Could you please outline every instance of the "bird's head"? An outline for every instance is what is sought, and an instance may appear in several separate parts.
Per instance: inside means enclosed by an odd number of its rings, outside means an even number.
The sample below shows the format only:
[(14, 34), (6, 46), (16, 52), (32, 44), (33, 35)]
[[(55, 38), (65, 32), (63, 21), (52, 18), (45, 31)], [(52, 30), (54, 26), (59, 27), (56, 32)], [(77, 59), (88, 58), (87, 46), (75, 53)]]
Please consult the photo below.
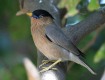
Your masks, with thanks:
[(27, 15), (36, 19), (40, 19), (45, 17), (49, 17), (53, 19), (52, 15), (48, 12), (44, 10), (36, 10), (31, 13), (27, 13)]
[(31, 23), (34, 24), (42, 25), (46, 25), (52, 22), (54, 18), (52, 16), (50, 13), (44, 10), (36, 10), (31, 13), (27, 13), (27, 15), (31, 17)]

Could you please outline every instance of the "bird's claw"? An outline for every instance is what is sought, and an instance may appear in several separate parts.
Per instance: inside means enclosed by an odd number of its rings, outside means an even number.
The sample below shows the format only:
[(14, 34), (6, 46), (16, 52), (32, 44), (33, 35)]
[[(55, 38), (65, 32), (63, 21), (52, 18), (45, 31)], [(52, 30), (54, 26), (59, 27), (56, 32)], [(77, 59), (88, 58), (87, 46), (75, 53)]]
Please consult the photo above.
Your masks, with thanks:
[(46, 60), (42, 60), (42, 64), (38, 66), (40, 67), (39, 68), (46, 64), (50, 62), (56, 62), (54, 61)]
[[(54, 66), (60, 62), (61, 62), (61, 59), (58, 59), (58, 60), (54, 62), (54, 63), (47, 67), (46, 67), (39, 72), (43, 72), (53, 68)], [(56, 68), (56, 70), (57, 70), (57, 69)]]
[(41, 65), (39, 65), (39, 68), (46, 64), (50, 62), (49, 60), (43, 60)]
[[(51, 68), (51, 70), (57, 70), (57, 68)], [(42, 67), (44, 69), (48, 67)]]
[(55, 70), (56, 72), (57, 68), (53, 68), (47, 67), (41, 67), (43, 68), (40, 72), (40, 73), (50, 70)]

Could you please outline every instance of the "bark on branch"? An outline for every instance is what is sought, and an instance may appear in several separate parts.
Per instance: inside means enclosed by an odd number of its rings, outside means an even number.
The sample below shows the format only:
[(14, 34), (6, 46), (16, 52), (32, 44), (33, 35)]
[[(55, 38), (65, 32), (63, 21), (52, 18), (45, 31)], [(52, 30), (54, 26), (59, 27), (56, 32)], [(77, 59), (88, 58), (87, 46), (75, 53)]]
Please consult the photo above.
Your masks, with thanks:
[(105, 22), (105, 11), (104, 13), (105, 7), (104, 7), (102, 8), (101, 8), (92, 14), (87, 18), (79, 23), (70, 27), (67, 27), (63, 29), (66, 35), (70, 38), (72, 42), (76, 44), (85, 36), (96, 29), (100, 27), (102, 27), (102, 26)]

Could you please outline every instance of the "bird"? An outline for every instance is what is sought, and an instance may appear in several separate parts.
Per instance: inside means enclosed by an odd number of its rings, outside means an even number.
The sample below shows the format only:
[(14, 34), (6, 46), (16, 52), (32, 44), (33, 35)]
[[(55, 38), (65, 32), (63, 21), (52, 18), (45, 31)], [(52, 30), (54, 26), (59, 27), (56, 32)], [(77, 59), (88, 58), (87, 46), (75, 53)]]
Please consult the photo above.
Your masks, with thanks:
[(31, 23), (31, 32), (33, 40), (37, 49), (45, 56), (51, 61), (56, 61), (53, 64), (46, 68), (47, 69), (42, 70), (42, 72), (48, 70), (53, 67), (57, 64), (61, 62), (70, 61), (74, 62), (81, 65), (82, 66), (88, 69), (91, 73), (95, 75), (96, 73), (91, 69), (93, 68), (89, 67), (85, 60), (84, 53), (81, 52), (72, 42), (64, 33), (60, 27), (55, 21), (52, 15), (48, 12), (44, 10), (40, 9), (38, 10), (34, 10), (36, 11), (26, 13), (29, 17), (30, 15)]

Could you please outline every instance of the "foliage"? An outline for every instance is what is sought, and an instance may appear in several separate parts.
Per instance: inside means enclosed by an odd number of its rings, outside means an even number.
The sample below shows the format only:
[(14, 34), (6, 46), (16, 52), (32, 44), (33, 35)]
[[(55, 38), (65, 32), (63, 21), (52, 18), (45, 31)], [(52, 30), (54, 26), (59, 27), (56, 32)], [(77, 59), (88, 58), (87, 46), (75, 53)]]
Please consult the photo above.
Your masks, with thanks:
[(100, 62), (101, 60), (105, 60), (105, 42), (98, 51), (95, 56), (94, 61), (96, 62)]

